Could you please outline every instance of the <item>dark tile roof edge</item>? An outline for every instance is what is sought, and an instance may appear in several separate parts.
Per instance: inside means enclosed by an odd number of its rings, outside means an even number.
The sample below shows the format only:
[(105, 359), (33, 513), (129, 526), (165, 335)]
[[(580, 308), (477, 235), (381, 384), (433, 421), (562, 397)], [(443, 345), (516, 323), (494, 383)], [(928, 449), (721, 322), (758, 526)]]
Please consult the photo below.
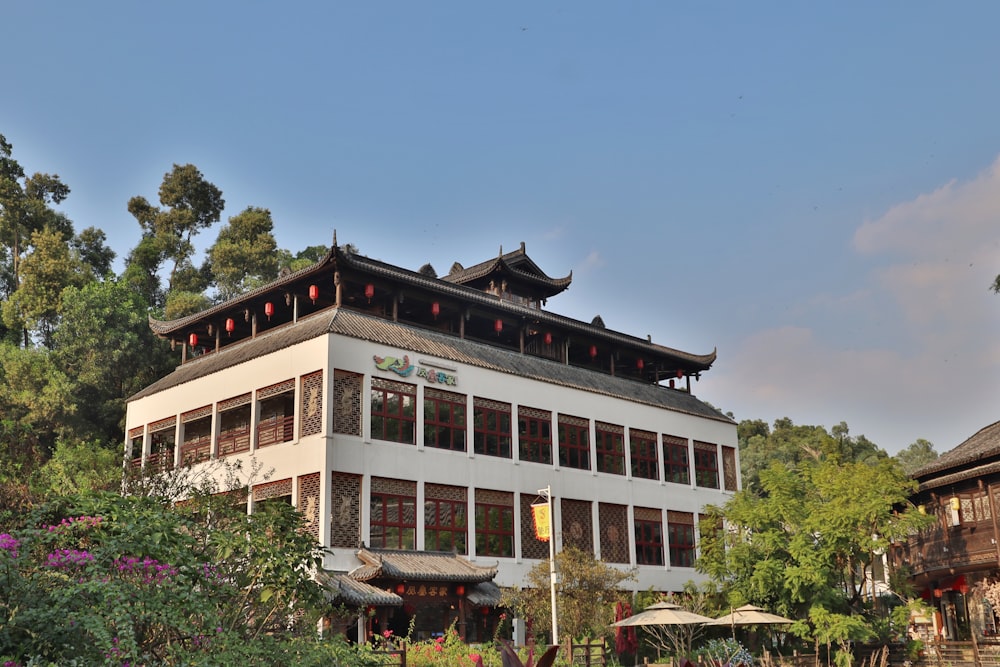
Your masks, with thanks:
[(953, 449), (941, 454), (938, 458), (915, 471), (911, 476), (915, 479), (921, 480), (931, 475), (967, 465), (974, 462), (994, 457), (1000, 457), (1000, 420), (984, 427)]

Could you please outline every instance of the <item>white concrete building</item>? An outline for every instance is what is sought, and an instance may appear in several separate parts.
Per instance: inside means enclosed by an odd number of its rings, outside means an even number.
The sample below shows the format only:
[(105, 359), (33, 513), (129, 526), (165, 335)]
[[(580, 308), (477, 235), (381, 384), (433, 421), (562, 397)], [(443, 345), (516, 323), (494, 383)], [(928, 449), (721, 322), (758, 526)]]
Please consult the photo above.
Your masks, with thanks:
[(193, 316), (150, 325), (179, 348), (182, 362), (174, 372), (129, 399), (126, 456), (137, 465), (170, 467), (208, 458), (253, 457), (273, 474), (250, 490), (251, 504), (279, 498), (299, 508), (320, 543), (329, 548), (327, 581), (348, 604), (375, 606), (379, 623), (394, 628), (422, 609), (420, 631), (431, 632), (457, 617), (470, 640), (492, 629), (496, 586), (520, 586), (528, 570), (549, 555), (548, 544), (535, 538), (530, 507), (543, 487), (553, 489), (556, 548), (572, 545), (636, 573), (635, 589), (680, 590), (686, 581), (696, 579), (697, 519), (705, 504), (723, 504), (739, 486), (736, 424), (693, 395), (690, 385), (715, 362), (715, 354), (689, 354), (608, 329), (600, 321), (585, 323), (544, 310), (545, 301), (567, 288), (572, 277), (549, 279), (521, 248), (465, 270), (456, 263), (449, 275), (438, 279), (427, 267), (417, 273), (348, 252), (335, 241), (327, 257), (315, 265)]

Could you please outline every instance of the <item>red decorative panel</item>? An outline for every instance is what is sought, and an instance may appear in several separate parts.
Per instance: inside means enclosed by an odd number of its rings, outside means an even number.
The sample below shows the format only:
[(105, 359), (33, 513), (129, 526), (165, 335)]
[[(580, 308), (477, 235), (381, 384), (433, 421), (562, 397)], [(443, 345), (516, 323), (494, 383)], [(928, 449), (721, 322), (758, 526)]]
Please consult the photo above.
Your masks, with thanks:
[(318, 542), (319, 536), (320, 502), (320, 473), (298, 476), (298, 501), (296, 507), (302, 514), (306, 523), (306, 529)]
[(256, 502), (284, 496), (291, 496), (292, 492), (292, 478), (256, 485), (253, 488), (253, 500)]
[(197, 409), (182, 413), (181, 418), (182, 423), (186, 423), (204, 417), (212, 415), (212, 406), (208, 405)]
[(317, 434), (322, 431), (323, 421), (323, 371), (318, 371), (301, 377), (300, 437)]
[(334, 422), (333, 429), (335, 433), (358, 436), (362, 435), (362, 419), (361, 412), (362, 406), (361, 395), (363, 380), (362, 375), (339, 370), (334, 370), (334, 383), (333, 412)]
[(361, 476), (344, 473), (333, 472), (330, 479), (331, 493), (331, 517), (330, 546), (342, 548), (356, 548), (360, 545), (361, 527), (361, 514), (360, 510), (361, 496)]
[(592, 523), (592, 503), (588, 501), (561, 499), (561, 522), (563, 545), (575, 547), (586, 553), (593, 554), (594, 550)]
[(599, 503), (599, 519), (601, 554), (601, 559), (606, 562), (617, 563), (629, 563), (630, 559), (628, 546), (631, 540), (626, 506), (606, 503)]
[(294, 379), (289, 379), (257, 390), (257, 400), (264, 400), (264, 399), (294, 390)]
[(736, 491), (738, 488), (739, 471), (736, 464), (736, 451), (734, 447), (722, 446), (723, 472), (725, 490), (730, 491)]

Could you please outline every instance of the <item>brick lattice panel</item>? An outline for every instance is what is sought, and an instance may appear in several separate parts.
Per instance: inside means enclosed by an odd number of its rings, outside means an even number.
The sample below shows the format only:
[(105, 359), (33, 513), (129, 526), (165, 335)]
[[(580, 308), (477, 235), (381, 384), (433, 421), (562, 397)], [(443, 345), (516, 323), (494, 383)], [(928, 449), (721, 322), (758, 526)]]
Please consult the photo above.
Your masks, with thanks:
[(482, 408), (495, 410), (499, 412), (504, 412), (509, 415), (511, 414), (511, 405), (512, 404), (479, 397), (474, 397), (474, 408)]
[(537, 539), (534, 530), (534, 520), (531, 505), (537, 500), (542, 500), (533, 496), (522, 494), (520, 498), (521, 538), (521, 557), (529, 559), (547, 559), (549, 555), (549, 543)]
[(454, 502), (467, 502), (467, 489), (464, 487), (427, 483), (425, 486), (425, 498), (428, 499), (453, 501)]
[(218, 410), (221, 412), (248, 404), (251, 402), (251, 393), (248, 392), (239, 396), (227, 399), (218, 403)]
[(300, 437), (322, 433), (323, 421), (323, 371), (318, 371), (301, 377)]
[(655, 522), (662, 522), (662, 513), (660, 509), (636, 507), (634, 509), (634, 515), (636, 520), (650, 521)]
[(519, 416), (538, 419), (540, 420), (551, 421), (551, 411), (523, 406), (518, 406), (518, 412)]
[(291, 496), (292, 492), (292, 478), (256, 485), (253, 488), (253, 500), (256, 502), (284, 496)]
[(575, 547), (586, 553), (593, 554), (594, 550), (591, 502), (577, 500), (561, 499), (561, 522), (563, 545)]
[(630, 558), (628, 545), (632, 540), (627, 518), (627, 506), (600, 502), (599, 507), (599, 516), (601, 555), (601, 559), (606, 562), (619, 563), (630, 563)]
[(263, 388), (257, 390), (257, 400), (264, 400), (268, 398), (294, 390), (294, 379), (289, 379)]
[(175, 415), (167, 418), (159, 420), (150, 424), (149, 429), (150, 432), (155, 432), (163, 430), (167, 428), (176, 428), (177, 418)]
[(335, 369), (334, 374), (334, 397), (333, 404), (334, 418), (333, 431), (340, 434), (360, 436), (362, 432), (361, 397), (363, 376)]
[(708, 443), (704, 442), (696, 441), (694, 443), (694, 450), (709, 452), (713, 453), (717, 453), (717, 448), (715, 444)]
[(395, 495), (409, 496), (416, 497), (417, 486), (415, 481), (395, 479), (391, 478), (372, 477), (371, 481), (372, 493), (383, 493)]
[(320, 477), (319, 473), (298, 476), (298, 499), (297, 508), (303, 515), (306, 525), (306, 529), (318, 542), (320, 535), (319, 527), (320, 511)]
[(330, 546), (342, 548), (356, 548), (360, 545), (361, 527), (361, 476), (350, 474), (333, 472), (330, 479), (331, 493)]
[(425, 398), (431, 398), (451, 402), (466, 404), (466, 395), (458, 393), (445, 391), (439, 389), (426, 387), (424, 391)]
[(558, 419), (559, 424), (565, 424), (570, 426), (585, 427), (589, 427), (589, 420), (585, 418), (582, 418), (569, 415), (560, 414)]
[(140, 426), (141, 427), (136, 427), (129, 430), (128, 435), (129, 440), (131, 440), (142, 436), (144, 432), (144, 427)]
[(513, 497), (513, 493), (483, 489), (477, 488), (475, 492), (475, 499), (477, 503), (484, 503), (503, 506), (514, 507)]
[[(668, 510), (667, 515), (669, 524), (680, 525), (694, 525), (694, 515), (693, 513)], [(660, 511), (655, 510), (658, 516)], [(637, 519), (639, 517), (637, 511)]]
[(596, 431), (624, 436), (624, 427), (622, 426), (599, 421), (596, 421), (595, 427)]
[(208, 405), (197, 409), (186, 412), (181, 415), (181, 419), (182, 423), (190, 422), (203, 417), (210, 416), (212, 413), (212, 406)]
[(736, 491), (738, 486), (738, 472), (736, 464), (736, 451), (733, 447), (722, 446), (722, 453), (724, 485), (726, 491)]

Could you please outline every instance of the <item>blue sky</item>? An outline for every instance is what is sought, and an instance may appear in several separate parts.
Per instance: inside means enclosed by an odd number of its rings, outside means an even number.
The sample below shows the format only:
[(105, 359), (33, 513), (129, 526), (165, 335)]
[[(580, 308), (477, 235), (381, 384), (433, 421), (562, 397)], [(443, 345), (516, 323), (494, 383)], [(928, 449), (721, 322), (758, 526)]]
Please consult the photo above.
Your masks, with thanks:
[[(280, 245), (293, 251), (339, 238), (371, 256), (414, 269), (429, 261), (443, 275), (455, 260), (468, 265), (525, 242), (529, 253), (550, 276), (575, 275), (570, 291), (549, 301), (549, 310), (587, 321), (599, 313), (609, 327), (690, 352), (718, 351), (718, 362), (693, 389), (700, 397), (739, 419), (790, 417), (795, 423), (848, 426), (892, 453), (923, 437), (943, 453), (1000, 417), (1000, 297), (987, 290), (1000, 268), (1000, 40), (1000, 5), (992, 2), (525, 2), (19, 2), (3, 8), (6, 66), (0, 93), (0, 127), (25, 170), (58, 173), (73, 191), (62, 207), (78, 228), (100, 226), (121, 258), (136, 244), (140, 232), (125, 203), (136, 194), (155, 202), (158, 186), (173, 164), (195, 164), (227, 199), (223, 221), (252, 205), (271, 209)], [(214, 240), (214, 228), (200, 235), (202, 249)]]

